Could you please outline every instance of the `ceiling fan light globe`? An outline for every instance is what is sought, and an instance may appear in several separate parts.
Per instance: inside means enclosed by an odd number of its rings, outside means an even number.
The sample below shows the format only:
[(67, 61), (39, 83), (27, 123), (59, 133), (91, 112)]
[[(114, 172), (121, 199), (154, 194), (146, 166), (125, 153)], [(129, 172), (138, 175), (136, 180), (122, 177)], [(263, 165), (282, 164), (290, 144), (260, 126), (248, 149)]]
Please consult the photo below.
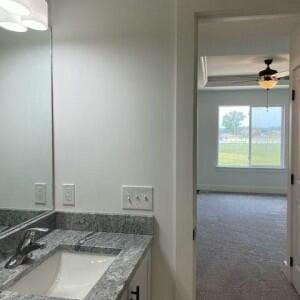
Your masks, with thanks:
[(264, 89), (269, 90), (273, 89), (278, 83), (278, 79), (276, 78), (263, 78), (258, 82), (260, 86), (260, 87)]

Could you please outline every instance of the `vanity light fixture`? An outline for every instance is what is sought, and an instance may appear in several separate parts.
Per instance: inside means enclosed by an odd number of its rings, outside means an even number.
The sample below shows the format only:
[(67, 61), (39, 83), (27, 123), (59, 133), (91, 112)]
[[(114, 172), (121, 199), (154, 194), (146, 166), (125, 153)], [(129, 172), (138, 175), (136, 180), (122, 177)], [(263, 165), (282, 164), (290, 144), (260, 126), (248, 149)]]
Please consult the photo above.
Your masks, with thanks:
[(0, 27), (9, 30), (19, 32), (26, 32), (28, 28), (35, 30), (42, 31), (46, 31), (48, 28), (48, 5), (46, 0), (0, 0)]
[(0, 8), (0, 27), (4, 28), (4, 29), (16, 32), (25, 32), (28, 30), (27, 27), (22, 24), (20, 16), (15, 15), (7, 13), (7, 12)]
[(49, 28), (48, 27), (44, 22), (32, 19), (26, 19), (22, 21), (22, 24), (28, 28), (35, 30), (41, 31), (45, 31)]
[(32, 0), (31, 7), (31, 14), (28, 16), (23, 16), (22, 19), (22, 24), (31, 29), (40, 31), (44, 31), (48, 29), (48, 6), (46, 1), (44, 0)]
[(28, 0), (0, 0), (0, 7), (1, 7), (8, 12), (16, 15), (23, 16), (30, 15), (30, 8), (29, 4), (30, 4)]

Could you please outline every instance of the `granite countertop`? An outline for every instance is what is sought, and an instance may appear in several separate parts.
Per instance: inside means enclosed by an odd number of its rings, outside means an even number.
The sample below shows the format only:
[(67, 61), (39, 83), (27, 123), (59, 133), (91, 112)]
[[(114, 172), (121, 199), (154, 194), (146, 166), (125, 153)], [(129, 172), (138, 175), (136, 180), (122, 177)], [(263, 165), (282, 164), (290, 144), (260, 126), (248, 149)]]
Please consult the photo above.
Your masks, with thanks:
[[(86, 297), (85, 300), (118, 300), (121, 296), (136, 269), (150, 247), (152, 240), (152, 236), (148, 235), (141, 235), (117, 233), (112, 233), (80, 231), (64, 230), (56, 229), (40, 240), (48, 243), (45, 249), (34, 251), (34, 258), (31, 263), (22, 265), (12, 270), (4, 269), (5, 261), (0, 262), (0, 300), (57, 300), (60, 298), (55, 298), (42, 296), (24, 295), (9, 291), (9, 287), (20, 278), (27, 274), (53, 254), (57, 250), (63, 249), (75, 251), (86, 251), (98, 253), (118, 253), (117, 257)], [(86, 238), (83, 244), (78, 247), (78, 242), (84, 238)]]

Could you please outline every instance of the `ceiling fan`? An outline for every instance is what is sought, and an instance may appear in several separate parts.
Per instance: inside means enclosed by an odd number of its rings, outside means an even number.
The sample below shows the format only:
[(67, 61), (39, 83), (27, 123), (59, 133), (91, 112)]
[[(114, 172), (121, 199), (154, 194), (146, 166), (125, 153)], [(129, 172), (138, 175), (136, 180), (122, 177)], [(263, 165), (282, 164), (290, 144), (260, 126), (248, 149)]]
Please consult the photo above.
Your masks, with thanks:
[(236, 81), (237, 80), (230, 80), (229, 79), (228, 84), (237, 85), (242, 83), (246, 84), (249, 83), (253, 83), (257, 84), (262, 88), (266, 90), (270, 90), (274, 88), (278, 83), (281, 80), (289, 80), (289, 71), (278, 72), (278, 71), (271, 68), (271, 64), (273, 63), (273, 59), (265, 59), (264, 62), (266, 64), (266, 68), (259, 72), (257, 76), (255, 75), (244, 75), (238, 76), (235, 78), (240, 77), (240, 80)]
[(273, 59), (269, 58), (264, 60), (265, 65), (266, 63), (266, 68), (261, 71), (256, 75), (250, 75), (220, 76), (210, 77), (205, 87), (213, 87), (226, 86), (230, 87), (237, 86), (249, 86), (258, 85), (267, 92), (267, 102), (266, 106), (269, 107), (269, 91), (275, 87), (276, 87), (279, 81), (289, 81), (289, 71), (279, 72), (271, 68), (271, 64), (273, 63)]
[(260, 71), (258, 75), (259, 75), (258, 83), (260, 87), (264, 89), (269, 90), (273, 88), (277, 85), (278, 81), (282, 79), (287, 80), (289, 80), (289, 73), (288, 71), (279, 73), (277, 70), (271, 69), (270, 65), (272, 64), (273, 60), (274, 59), (267, 59), (264, 61), (267, 66), (265, 70)]
[[(267, 59), (264, 61), (267, 66), (267, 67), (258, 73), (258, 78), (250, 80), (240, 81), (239, 83), (256, 82), (263, 89), (267, 91), (267, 101), (266, 106), (268, 110), (269, 104), (269, 91), (275, 87), (278, 84), (279, 80), (289, 80), (289, 71), (279, 72), (275, 70), (270, 67), (273, 61), (273, 59)], [(236, 85), (238, 82), (235, 82)]]

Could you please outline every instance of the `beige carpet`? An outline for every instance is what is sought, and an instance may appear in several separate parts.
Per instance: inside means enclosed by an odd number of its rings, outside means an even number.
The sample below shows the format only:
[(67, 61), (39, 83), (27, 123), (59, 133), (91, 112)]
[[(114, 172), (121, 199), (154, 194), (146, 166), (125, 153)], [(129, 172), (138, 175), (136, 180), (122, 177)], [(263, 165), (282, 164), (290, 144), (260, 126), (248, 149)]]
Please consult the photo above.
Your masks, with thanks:
[(285, 278), (281, 268), (281, 263), (285, 256), (286, 234), (286, 197), (280, 197), (209, 193), (203, 193), (198, 196), (198, 246), (197, 269), (197, 300), (254, 300), (258, 299), (267, 300), (289, 300), (300, 299), (294, 289)]

